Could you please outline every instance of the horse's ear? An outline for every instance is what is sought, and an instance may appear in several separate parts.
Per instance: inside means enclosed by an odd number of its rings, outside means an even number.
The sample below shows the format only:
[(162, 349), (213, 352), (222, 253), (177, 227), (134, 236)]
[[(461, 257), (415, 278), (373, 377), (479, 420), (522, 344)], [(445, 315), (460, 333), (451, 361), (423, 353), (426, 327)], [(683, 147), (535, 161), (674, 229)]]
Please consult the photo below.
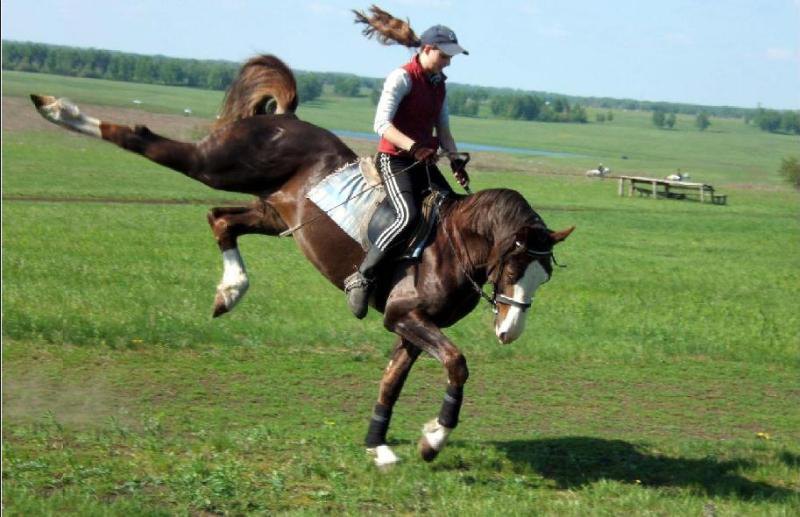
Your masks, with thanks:
[(554, 243), (558, 243), (564, 240), (575, 230), (575, 225), (561, 231), (550, 232), (550, 237)]

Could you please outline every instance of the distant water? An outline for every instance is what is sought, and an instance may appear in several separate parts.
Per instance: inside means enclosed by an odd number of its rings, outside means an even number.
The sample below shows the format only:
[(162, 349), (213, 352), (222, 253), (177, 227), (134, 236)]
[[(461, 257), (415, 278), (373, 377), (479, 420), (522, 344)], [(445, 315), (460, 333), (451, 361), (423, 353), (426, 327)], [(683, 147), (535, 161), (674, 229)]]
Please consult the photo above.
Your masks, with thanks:
[[(557, 152), (538, 149), (510, 147), (488, 145), (463, 142), (458, 141), (458, 149), (462, 151), (478, 151), (528, 155), (554, 157), (575, 157), (582, 156), (574, 153)], [(331, 131), (336, 135), (342, 137), (356, 138), (377, 141), (378, 137), (375, 133), (341, 130), (336, 129)]]

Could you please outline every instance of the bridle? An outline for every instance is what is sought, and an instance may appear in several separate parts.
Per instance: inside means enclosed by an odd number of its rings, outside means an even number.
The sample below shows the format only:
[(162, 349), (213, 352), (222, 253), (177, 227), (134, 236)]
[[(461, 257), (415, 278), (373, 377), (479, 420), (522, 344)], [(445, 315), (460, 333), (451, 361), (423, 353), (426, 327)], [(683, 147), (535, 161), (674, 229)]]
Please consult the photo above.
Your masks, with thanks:
[[(532, 306), (533, 299), (527, 300), (518, 300), (498, 292), (498, 281), (492, 281), (492, 294), (490, 297), (474, 279), (462, 262), (444, 223), (442, 229), (460, 268), (476, 292), (491, 305), (494, 314), (498, 314), (498, 304), (506, 305), (519, 308), (524, 312)], [(545, 256), (550, 257), (552, 261), (558, 265), (553, 254), (552, 249), (547, 251), (525, 249), (524, 253), (529, 256), (536, 258)], [(497, 266), (499, 272), (498, 277), (502, 274), (502, 269), (508, 255), (514, 251), (512, 250), (501, 256)], [(522, 242), (517, 241), (515, 246), (519, 247), (523, 246)]]

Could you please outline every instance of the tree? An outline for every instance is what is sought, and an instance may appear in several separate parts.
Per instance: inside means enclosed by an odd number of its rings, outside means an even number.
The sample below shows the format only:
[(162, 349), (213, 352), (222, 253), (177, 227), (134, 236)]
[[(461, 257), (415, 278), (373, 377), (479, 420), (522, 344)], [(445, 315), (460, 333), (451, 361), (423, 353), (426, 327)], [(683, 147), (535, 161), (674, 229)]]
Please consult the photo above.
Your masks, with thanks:
[(700, 131), (706, 130), (711, 124), (709, 117), (705, 112), (700, 112), (697, 116), (695, 121), (695, 125), (697, 126)]
[(606, 115), (606, 120), (610, 122), (613, 121), (614, 117), (613, 111), (609, 110)]
[(762, 130), (770, 132), (777, 132), (781, 125), (781, 117), (780, 112), (773, 110), (766, 110), (760, 107), (754, 119), (755, 122)]
[(779, 169), (779, 173), (797, 189), (800, 189), (800, 160), (796, 157), (792, 156), (781, 159), (783, 160)]
[(354, 76), (341, 76), (334, 81), (334, 92), (339, 95), (347, 97), (354, 97), (359, 95), (360, 91), (360, 82), (358, 78)]
[(664, 123), (667, 128), (672, 129), (674, 126), (676, 122), (676, 117), (675, 113), (670, 113), (666, 115), (666, 117)]
[(652, 119), (653, 123), (656, 127), (662, 128), (665, 124), (666, 116), (664, 112), (659, 109), (653, 111)]
[(784, 111), (781, 116), (781, 122), (780, 126), (781, 130), (789, 134), (800, 134), (800, 113), (792, 111)]
[(313, 100), (319, 97), (322, 93), (323, 85), (321, 79), (315, 74), (309, 73), (301, 75), (296, 78), (298, 95), (300, 102), (305, 102)]
[(596, 121), (600, 123), (604, 123), (606, 120), (606, 115), (603, 113), (597, 112), (595, 118), (596, 116)]

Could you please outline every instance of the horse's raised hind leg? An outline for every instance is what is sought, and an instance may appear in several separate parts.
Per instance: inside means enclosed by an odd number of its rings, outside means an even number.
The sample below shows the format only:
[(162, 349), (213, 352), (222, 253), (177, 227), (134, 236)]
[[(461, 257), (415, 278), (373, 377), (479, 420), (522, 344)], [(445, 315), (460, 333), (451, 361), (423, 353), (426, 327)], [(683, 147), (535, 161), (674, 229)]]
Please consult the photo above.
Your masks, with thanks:
[(394, 464), (399, 460), (386, 442), (386, 436), (390, 423), (393, 408), (398, 398), (410, 370), (419, 355), (421, 350), (405, 339), (399, 338), (388, 365), (385, 370), (381, 381), (378, 399), (373, 411), (365, 441), (368, 452), (373, 455), (375, 464), (380, 468), (388, 467)]
[(289, 228), (273, 208), (265, 202), (259, 201), (248, 207), (218, 207), (210, 210), (207, 217), (215, 238), (222, 253), (224, 270), (221, 281), (217, 288), (213, 308), (213, 317), (217, 317), (230, 311), (241, 299), (250, 285), (243, 260), (238, 249), (237, 238), (242, 235), (256, 233), (274, 236)]
[(214, 187), (203, 175), (198, 173), (204, 160), (196, 145), (168, 139), (157, 135), (144, 126), (131, 127), (102, 121), (82, 113), (76, 105), (65, 99), (51, 96), (30, 95), (37, 110), (44, 118), (53, 123), (75, 132), (109, 141), (129, 151), (142, 155), (159, 164), (171, 168)]
[(421, 457), (426, 461), (432, 461), (443, 448), (452, 430), (457, 426), (463, 398), (463, 387), (469, 376), (466, 359), (460, 351), (441, 331), (438, 327), (416, 310), (400, 316), (389, 314), (386, 323), (388, 328), (439, 360), (446, 369), (448, 380), (446, 394), (438, 417), (425, 424), (418, 446)]

